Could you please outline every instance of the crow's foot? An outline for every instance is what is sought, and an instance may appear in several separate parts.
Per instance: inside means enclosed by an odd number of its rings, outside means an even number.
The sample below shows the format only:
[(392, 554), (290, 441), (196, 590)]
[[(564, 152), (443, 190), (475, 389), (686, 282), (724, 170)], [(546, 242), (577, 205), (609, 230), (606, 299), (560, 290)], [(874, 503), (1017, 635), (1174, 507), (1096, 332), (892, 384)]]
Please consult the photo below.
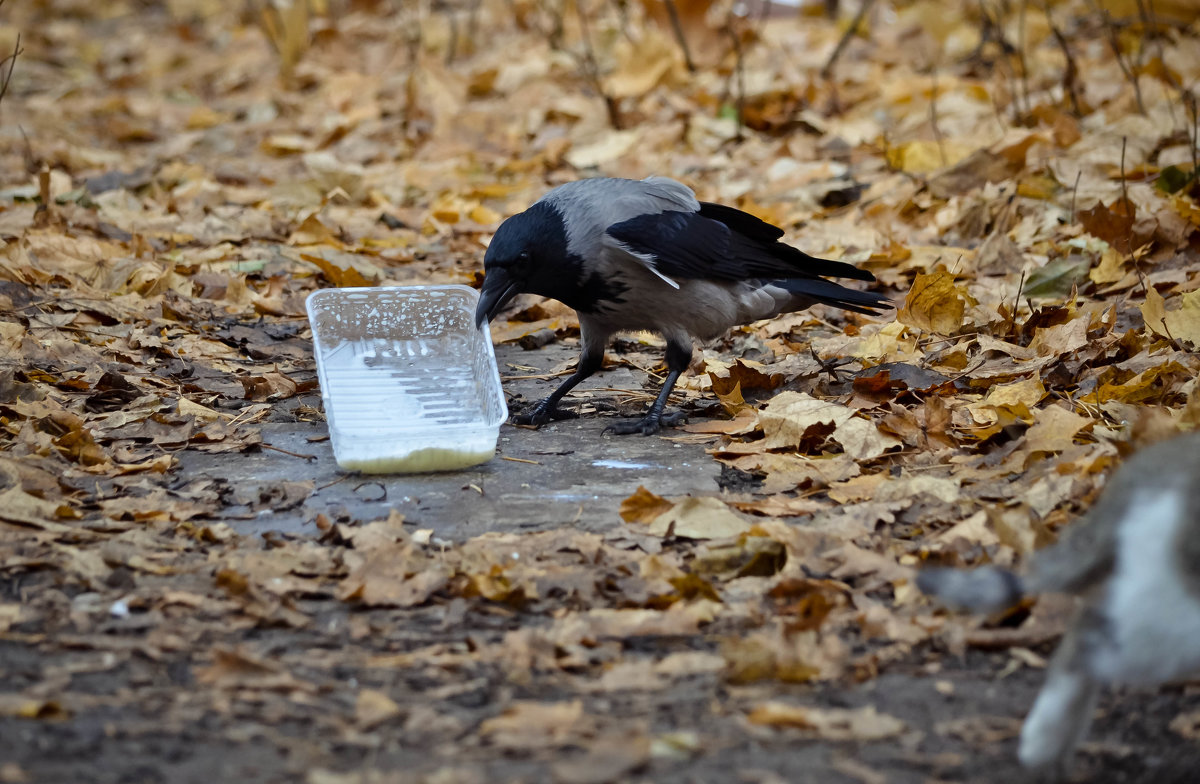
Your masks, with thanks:
[(641, 419), (631, 422), (622, 422), (607, 426), (602, 432), (602, 434), (612, 433), (618, 435), (627, 435), (637, 433), (644, 435), (651, 435), (659, 432), (662, 426), (674, 426), (687, 420), (687, 414), (681, 410), (658, 415), (648, 414)]
[(548, 402), (548, 399), (543, 399), (512, 418), (513, 423), (521, 425), (531, 425), (535, 427), (539, 427), (549, 422), (576, 418), (580, 415), (575, 411), (561, 408)]

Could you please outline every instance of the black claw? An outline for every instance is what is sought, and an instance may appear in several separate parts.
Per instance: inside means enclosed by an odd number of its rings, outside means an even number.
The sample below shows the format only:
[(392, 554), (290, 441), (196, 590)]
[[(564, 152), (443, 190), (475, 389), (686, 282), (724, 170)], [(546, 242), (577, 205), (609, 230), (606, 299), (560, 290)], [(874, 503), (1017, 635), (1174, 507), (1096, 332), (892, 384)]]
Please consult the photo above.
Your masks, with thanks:
[(617, 435), (627, 435), (637, 433), (647, 436), (658, 433), (664, 425), (669, 426), (674, 426), (687, 419), (686, 412), (676, 411), (657, 415), (647, 415), (641, 419), (631, 422), (616, 423), (608, 426), (602, 431), (602, 435), (610, 433)]
[(679, 410), (680, 411), (664, 412), (660, 418), (662, 424), (668, 426), (676, 426), (687, 421), (688, 415), (685, 411)]
[(617, 423), (604, 428), (602, 435), (610, 433), (617, 435), (628, 435), (636, 433), (640, 433), (643, 435), (652, 435), (660, 430), (660, 421), (656, 419), (645, 418), (634, 422), (622, 423)]
[(554, 405), (549, 405), (546, 400), (542, 400), (520, 413), (512, 416), (513, 423), (521, 425), (531, 425), (535, 427), (539, 427), (552, 421), (557, 421), (576, 418), (580, 415), (574, 410), (560, 408)]

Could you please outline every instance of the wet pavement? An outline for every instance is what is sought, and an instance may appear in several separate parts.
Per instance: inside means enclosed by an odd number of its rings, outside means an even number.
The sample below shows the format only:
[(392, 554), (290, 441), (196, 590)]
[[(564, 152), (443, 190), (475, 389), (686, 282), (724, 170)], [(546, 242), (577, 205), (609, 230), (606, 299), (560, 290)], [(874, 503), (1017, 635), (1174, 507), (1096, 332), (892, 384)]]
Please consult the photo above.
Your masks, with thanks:
[[(183, 452), (181, 473), (191, 481), (206, 477), (236, 489), (242, 498), (280, 498), (280, 503), (228, 507), (225, 521), (244, 534), (270, 531), (314, 533), (317, 518), (371, 520), (387, 516), (394, 508), (417, 527), (432, 529), (438, 538), (458, 540), (490, 531), (534, 530), (572, 524), (583, 530), (604, 530), (620, 524), (618, 507), (640, 484), (663, 496), (716, 493), (720, 467), (691, 436), (670, 428), (653, 437), (604, 435), (601, 431), (615, 418), (587, 411), (579, 418), (552, 423), (538, 430), (503, 424), (496, 457), (483, 465), (461, 471), (416, 475), (363, 475), (344, 472), (337, 467), (324, 423), (264, 424), (262, 430), (263, 443), (272, 448), (237, 456)], [(502, 377), (511, 377), (503, 385), (515, 411), (548, 393), (561, 379), (527, 378), (559, 371), (578, 354), (573, 341), (529, 351), (510, 345), (496, 348)], [(619, 365), (602, 372), (578, 387), (580, 395), (567, 397), (568, 408), (593, 402), (603, 407), (620, 397), (610, 388), (644, 391), (645, 373)], [(302, 485), (311, 482), (314, 490), (306, 496)], [(287, 483), (301, 483), (289, 492)]]

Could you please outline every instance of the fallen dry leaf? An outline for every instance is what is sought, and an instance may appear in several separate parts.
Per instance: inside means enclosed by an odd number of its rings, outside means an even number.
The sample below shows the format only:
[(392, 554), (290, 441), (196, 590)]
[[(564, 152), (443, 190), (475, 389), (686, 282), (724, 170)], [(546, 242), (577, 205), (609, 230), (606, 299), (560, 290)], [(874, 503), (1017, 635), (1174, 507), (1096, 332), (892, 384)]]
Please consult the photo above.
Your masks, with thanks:
[(768, 449), (793, 448), (802, 447), (811, 434), (822, 428), (832, 431), (827, 434), (843, 446), (847, 454), (857, 459), (871, 459), (900, 444), (898, 440), (881, 432), (871, 423), (858, 417), (852, 409), (798, 392), (784, 392), (774, 398), (759, 413), (759, 421), (765, 436), (763, 446)]
[(898, 321), (923, 330), (944, 335), (954, 334), (961, 326), (967, 303), (967, 296), (962, 288), (956, 286), (953, 275), (943, 270), (928, 274), (917, 274), (906, 297), (904, 306), (897, 315)]
[(586, 720), (582, 701), (574, 700), (567, 702), (538, 702), (532, 701), (514, 702), (501, 714), (483, 721), (479, 729), (481, 736), (494, 746), (505, 749), (533, 749), (563, 745), (573, 740)]
[(889, 715), (880, 713), (872, 706), (855, 709), (824, 708), (796, 705), (779, 701), (768, 701), (757, 706), (746, 716), (752, 724), (798, 729), (829, 740), (840, 741), (869, 741), (892, 737), (901, 734), (906, 728), (905, 723)]
[[(1195, 0), (1138, 3), (826, 4), (749, 3), (744, 16), (715, 1), (403, 3), (278, 0), (247, 14), (243, 4), (185, 0), (162, 3), (4, 3), (0, 58), (11, 68), (0, 208), (0, 669), (8, 679), (0, 735), (10, 736), (0, 780), (170, 780), (182, 760), (219, 759), (228, 779), (296, 779), (297, 743), (311, 784), (667, 779), (709, 769), (767, 782), (812, 778), (805, 754), (744, 757), (754, 744), (804, 742), (840, 776), (871, 782), (902, 769), (972, 781), (992, 777), (1037, 683), (1007, 670), (1041, 666), (1063, 623), (1047, 596), (998, 619), (946, 614), (920, 595), (911, 579), (925, 563), (1016, 565), (1073, 525), (1115, 467), (1144, 442), (1200, 425), (1200, 268), (1195, 259), (1200, 213), (1186, 87), (1199, 81)], [(361, 479), (334, 466), (304, 302), (320, 287), (482, 284), (482, 258), (502, 222), (558, 184), (583, 176), (652, 176), (682, 177), (701, 201), (731, 205), (780, 226), (789, 245), (872, 272), (876, 281), (844, 281), (889, 298), (899, 311), (878, 317), (819, 306), (736, 328), (697, 348), (671, 399), (691, 420), (652, 439), (598, 437), (607, 417), (637, 415), (658, 391), (664, 339), (635, 332), (612, 341), (605, 371), (567, 400), (582, 418), (537, 429), (501, 427), (498, 458), (470, 473)], [(491, 326), (506, 394), (524, 406), (572, 373), (581, 334), (576, 311), (555, 300), (524, 294)], [(1185, 691), (1155, 697), (1172, 733), (1125, 732), (1118, 749), (1127, 778), (1150, 778), (1193, 729)], [(855, 715), (835, 713), (870, 693), (911, 731), (852, 739)], [(965, 716), (936, 682), (965, 695), (1007, 689), (1003, 718)], [(783, 689), (805, 691), (810, 707), (787, 704), (764, 726), (741, 720)], [(1125, 694), (1105, 704), (1121, 726), (1139, 721)], [(46, 754), (82, 738), (93, 755)], [(1006, 653), (956, 658), (970, 644)], [(934, 747), (912, 746), (919, 734), (941, 730)]]
[(622, 501), (619, 511), (621, 518), (628, 523), (635, 523), (648, 524), (675, 506), (669, 501), (648, 491), (645, 487), (639, 485), (637, 491)]
[(670, 535), (701, 540), (733, 537), (749, 530), (751, 525), (716, 497), (689, 497), (661, 513), (650, 522), (647, 532), (660, 536)]
[(370, 689), (364, 689), (358, 693), (355, 703), (355, 715), (358, 725), (362, 728), (368, 730), (373, 728), (400, 715), (403, 711), (398, 704), (382, 692)]

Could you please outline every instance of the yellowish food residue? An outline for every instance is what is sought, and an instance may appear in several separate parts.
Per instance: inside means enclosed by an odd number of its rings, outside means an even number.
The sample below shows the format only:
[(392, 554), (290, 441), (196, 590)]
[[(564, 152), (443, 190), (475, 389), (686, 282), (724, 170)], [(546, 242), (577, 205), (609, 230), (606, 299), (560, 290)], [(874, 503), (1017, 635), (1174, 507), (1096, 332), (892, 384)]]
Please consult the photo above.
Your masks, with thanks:
[(480, 464), (492, 458), (495, 453), (494, 449), (473, 451), (434, 447), (417, 450), (406, 455), (362, 460), (355, 459), (339, 460), (339, 466), (346, 470), (375, 474), (390, 473), (418, 473), (457, 470)]

